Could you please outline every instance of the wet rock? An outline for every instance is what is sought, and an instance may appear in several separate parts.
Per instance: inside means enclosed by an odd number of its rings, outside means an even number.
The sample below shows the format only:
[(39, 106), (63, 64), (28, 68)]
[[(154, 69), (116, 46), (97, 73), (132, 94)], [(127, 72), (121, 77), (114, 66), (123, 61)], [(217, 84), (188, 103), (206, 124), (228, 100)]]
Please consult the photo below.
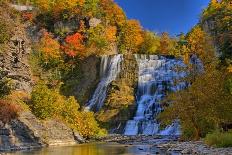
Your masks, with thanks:
[(73, 132), (74, 138), (74, 139), (80, 143), (85, 143), (87, 141), (77, 132)]

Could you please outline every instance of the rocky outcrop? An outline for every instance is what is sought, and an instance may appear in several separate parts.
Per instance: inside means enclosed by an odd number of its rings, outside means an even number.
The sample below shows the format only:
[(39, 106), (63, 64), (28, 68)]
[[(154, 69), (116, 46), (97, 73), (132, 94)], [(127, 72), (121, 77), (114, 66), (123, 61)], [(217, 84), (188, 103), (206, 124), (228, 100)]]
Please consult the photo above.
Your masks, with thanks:
[(112, 133), (119, 133), (119, 134), (123, 133), (124, 128), (127, 120), (128, 120), (134, 116), (134, 111), (135, 113), (136, 106), (134, 103), (135, 99), (135, 95), (134, 93), (137, 86), (138, 76), (137, 71), (138, 73), (138, 66), (134, 55), (123, 55), (123, 60), (121, 64), (121, 70), (116, 80), (112, 82), (109, 88), (108, 94), (106, 99), (105, 104), (101, 110), (97, 115), (98, 120), (102, 123), (104, 127), (108, 128), (109, 132)]
[(38, 148), (46, 146), (63, 145), (72, 145), (85, 142), (85, 140), (76, 132), (75, 132), (60, 121), (56, 120), (41, 121), (36, 118), (32, 113), (28, 112), (23, 112), (18, 119), (14, 120), (5, 128), (1, 128), (0, 131), (0, 151), (20, 150), (25, 149), (31, 149)]
[(20, 124), (17, 122), (21, 122), (22, 123), (30, 129), (34, 134), (34, 135), (41, 143), (49, 145), (54, 145), (71, 144), (75, 144), (76, 142), (74, 138), (73, 131), (60, 121), (56, 120), (41, 121), (37, 119), (34, 115), (29, 112), (25, 112), (27, 113), (22, 113), (18, 119), (14, 124)]
[(100, 58), (95, 56), (91, 56), (83, 60), (82, 61), (78, 69), (78, 76), (73, 76), (66, 80), (65, 83), (64, 93), (70, 96), (70, 95), (75, 96), (75, 97), (80, 104), (84, 105), (91, 97), (91, 96), (99, 81), (100, 76), (99, 74)]
[(11, 38), (4, 52), (0, 53), (0, 69), (3, 70), (6, 75), (6, 77), (11, 79), (13, 83), (15, 91), (16, 90), (21, 90), (26, 92), (30, 92), (32, 87), (31, 75), (30, 68), (28, 62), (28, 56), (30, 52), (30, 47), (29, 42), (26, 36), (26, 34), (23, 27), (19, 26), (15, 28), (14, 33)]

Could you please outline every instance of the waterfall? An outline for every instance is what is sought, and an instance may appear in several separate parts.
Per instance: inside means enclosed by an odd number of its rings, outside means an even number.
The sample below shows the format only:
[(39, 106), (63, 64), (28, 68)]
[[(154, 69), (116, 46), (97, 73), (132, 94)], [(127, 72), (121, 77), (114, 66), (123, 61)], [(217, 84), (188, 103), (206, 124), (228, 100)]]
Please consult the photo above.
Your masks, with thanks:
[(178, 122), (176, 121), (172, 124), (163, 130), (159, 130), (159, 123), (155, 119), (157, 115), (161, 112), (162, 108), (160, 105), (160, 102), (164, 97), (168, 91), (177, 91), (186, 88), (186, 82), (180, 82), (176, 84), (176, 80), (185, 77), (186, 73), (182, 71), (178, 72), (175, 71), (175, 67), (185, 67), (184, 63), (180, 60), (176, 59), (171, 59), (159, 56), (153, 55), (135, 55), (139, 68), (138, 75), (139, 79), (138, 80), (137, 101), (136, 102), (137, 106), (137, 110), (133, 120), (129, 120), (126, 125), (124, 133), (126, 135), (138, 135), (136, 134), (152, 135), (156, 134), (163, 135), (180, 135), (180, 127)]
[(99, 111), (102, 106), (103, 106), (107, 93), (108, 85), (114, 80), (115, 80), (120, 71), (121, 62), (123, 58), (123, 56), (119, 54), (118, 55), (110, 56), (103, 56), (101, 57), (100, 72), (100, 77), (101, 79), (91, 99), (87, 104), (85, 108), (86, 111), (90, 110)]

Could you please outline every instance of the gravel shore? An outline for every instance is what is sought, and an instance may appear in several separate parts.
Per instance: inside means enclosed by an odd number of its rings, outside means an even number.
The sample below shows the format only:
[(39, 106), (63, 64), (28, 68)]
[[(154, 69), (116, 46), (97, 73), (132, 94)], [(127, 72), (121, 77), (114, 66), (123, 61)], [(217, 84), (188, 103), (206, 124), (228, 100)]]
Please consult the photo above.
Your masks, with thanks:
[(181, 154), (185, 154), (214, 155), (232, 155), (232, 147), (228, 148), (219, 148), (211, 147), (205, 144), (201, 141), (189, 141), (181, 142), (178, 137), (173, 137), (153, 136), (129, 136), (111, 135), (113, 136), (106, 137), (102, 139), (101, 140), (101, 141), (108, 142), (116, 142), (122, 144), (128, 145), (147, 144), (151, 145), (170, 154), (174, 154), (176, 155)]

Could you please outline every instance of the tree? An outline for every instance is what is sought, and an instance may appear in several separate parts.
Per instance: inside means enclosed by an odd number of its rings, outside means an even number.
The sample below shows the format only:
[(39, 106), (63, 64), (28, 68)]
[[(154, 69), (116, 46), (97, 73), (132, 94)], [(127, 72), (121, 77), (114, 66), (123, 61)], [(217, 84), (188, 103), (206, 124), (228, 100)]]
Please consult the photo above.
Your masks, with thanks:
[(204, 137), (207, 133), (218, 128), (222, 124), (231, 122), (230, 114), (232, 111), (232, 96), (224, 90), (224, 82), (225, 78), (223, 74), (219, 71), (215, 69), (208, 71), (202, 75), (195, 77), (195, 82), (186, 90), (169, 95), (168, 100), (172, 103), (164, 111), (161, 115), (161, 119), (168, 121), (173, 120), (177, 118), (180, 120), (183, 132), (183, 137), (197, 140), (201, 137)]
[(17, 118), (20, 111), (20, 107), (18, 105), (11, 103), (8, 101), (4, 100), (0, 100), (0, 120), (4, 125), (8, 123), (13, 119)]
[(231, 25), (232, 19), (231, 15), (232, 11), (232, 7), (231, 2), (230, 0), (222, 0), (218, 2), (216, 0), (212, 0), (208, 7), (207, 8), (204, 12), (202, 16), (201, 24), (204, 26), (208, 23), (215, 23), (212, 25), (208, 25), (209, 27), (208, 31), (210, 32), (211, 37), (212, 37), (217, 48), (217, 51), (220, 55), (221, 60), (224, 65), (228, 65), (231, 64), (232, 56), (231, 52), (232, 46), (231, 41), (232, 43), (232, 23)]
[(111, 45), (113, 43), (116, 41), (116, 27), (112, 26), (105, 27), (103, 24), (99, 24), (95, 27), (91, 27), (87, 32), (88, 37), (87, 44), (86, 44), (88, 49), (87, 50), (86, 54), (89, 55), (94, 54), (98, 55), (102, 55), (108, 52)]
[(83, 5), (85, 1), (86, 0), (65, 0), (67, 1), (59, 0), (34, 0), (34, 4), (43, 12), (50, 12), (56, 15), (60, 13), (65, 10), (68, 10), (69, 11), (76, 8), (77, 7), (83, 6)]
[(212, 45), (212, 41), (210, 37), (203, 31), (199, 25), (197, 25), (187, 34), (186, 39), (188, 43), (189, 55), (194, 54), (198, 56), (204, 63), (208, 63), (207, 58), (213, 57), (214, 53), (214, 49)]
[(129, 20), (121, 27), (119, 35), (119, 49), (121, 53), (134, 53), (138, 52), (139, 48), (143, 42), (144, 41), (143, 36), (143, 32), (142, 28), (140, 24), (137, 20)]
[(82, 14), (89, 17), (100, 17), (101, 15), (101, 11), (99, 11), (99, 6), (100, 0), (85, 0), (84, 5), (83, 3)]
[(60, 46), (59, 42), (56, 40), (52, 38), (52, 35), (45, 31), (42, 38), (41, 38), (40, 42), (38, 46), (38, 49), (42, 55), (42, 58), (46, 64), (56, 64), (60, 62), (61, 58), (62, 54), (61, 56)]
[(176, 53), (176, 49), (177, 43), (174, 39), (170, 38), (168, 33), (166, 32), (165, 32), (161, 34), (160, 41), (160, 45), (158, 49), (159, 53), (163, 55), (175, 55)]
[(65, 53), (70, 57), (74, 57), (76, 56), (83, 57), (85, 53), (83, 52), (84, 48), (84, 41), (83, 43), (84, 38), (81, 34), (77, 32), (77, 33), (74, 34), (66, 37), (64, 46), (63, 47)]
[(105, 19), (106, 23), (112, 25), (118, 26), (122, 26), (125, 22), (126, 20), (126, 16), (122, 8), (120, 8), (117, 4), (112, 1), (114, 0), (101, 0), (100, 3), (101, 8), (102, 6), (102, 11), (104, 15), (103, 19)]
[(111, 42), (116, 42), (117, 38), (116, 36), (117, 30), (116, 26), (109, 26), (105, 28), (107, 29), (106, 30), (105, 34), (107, 41), (113, 43)]
[(144, 37), (144, 41), (139, 51), (139, 53), (153, 54), (157, 54), (157, 51), (160, 45), (160, 39), (157, 35), (152, 32), (148, 31), (144, 31), (143, 36)]

